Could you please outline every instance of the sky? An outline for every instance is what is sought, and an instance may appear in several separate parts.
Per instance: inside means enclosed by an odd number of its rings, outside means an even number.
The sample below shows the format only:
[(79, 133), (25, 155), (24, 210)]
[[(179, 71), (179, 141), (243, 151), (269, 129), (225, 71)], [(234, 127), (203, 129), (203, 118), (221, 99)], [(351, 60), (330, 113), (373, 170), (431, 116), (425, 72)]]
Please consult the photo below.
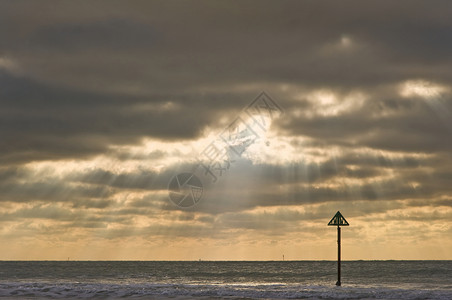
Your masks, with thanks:
[[(0, 1), (0, 260), (281, 260), (336, 260), (336, 228), (326, 225), (339, 210), (351, 225), (342, 229), (342, 259), (452, 259), (452, 24), (451, 1), (43, 1)], [(193, 174), (203, 192), (195, 205), (175, 205), (169, 192), (184, 174)], [(212, 144), (222, 151), (223, 169), (216, 169), (216, 179), (211, 176), (206, 154), (212, 154)], [(240, 127), (245, 146), (232, 157), (233, 147), (226, 136)], [(273, 114), (261, 106), (270, 102)], [(187, 193), (187, 186), (182, 186), (181, 194)]]

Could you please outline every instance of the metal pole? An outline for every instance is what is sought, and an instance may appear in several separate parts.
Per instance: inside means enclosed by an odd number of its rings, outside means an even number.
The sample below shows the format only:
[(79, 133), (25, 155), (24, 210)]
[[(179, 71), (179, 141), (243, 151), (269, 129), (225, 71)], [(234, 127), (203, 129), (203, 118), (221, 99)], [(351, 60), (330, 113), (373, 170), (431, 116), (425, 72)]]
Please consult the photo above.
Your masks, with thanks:
[(337, 226), (337, 233), (338, 241), (337, 239), (338, 245), (338, 279), (336, 283), (337, 286), (341, 286), (341, 230), (340, 226)]

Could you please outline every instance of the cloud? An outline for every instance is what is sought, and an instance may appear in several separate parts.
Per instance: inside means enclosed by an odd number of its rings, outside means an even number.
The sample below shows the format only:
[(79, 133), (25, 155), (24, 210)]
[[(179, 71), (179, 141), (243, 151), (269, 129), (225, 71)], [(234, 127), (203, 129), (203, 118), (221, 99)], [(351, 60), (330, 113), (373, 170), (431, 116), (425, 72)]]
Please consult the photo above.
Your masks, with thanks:
[[(310, 104), (287, 102), (295, 96), (278, 91), (284, 97), (277, 97), (287, 109), (304, 107), (304, 111), (321, 114), (308, 120), (291, 114), (282, 127), (293, 134), (302, 134), (320, 139), (336, 136), (335, 144), (347, 140), (377, 148), (398, 150), (405, 144), (418, 150), (438, 151), (441, 146), (436, 141), (445, 139), (444, 127), (435, 124), (434, 115), (425, 114), (423, 104), (413, 103), (414, 114), (382, 118), (368, 118), (368, 113), (398, 111), (408, 106), (392, 96), (380, 98), (379, 91), (371, 88), (401, 82), (410, 78), (425, 78), (447, 83), (447, 60), (441, 60), (441, 79), (434, 75), (435, 64), (422, 67), (423, 72), (408, 73), (417, 62), (436, 58), (451, 45), (439, 42), (450, 26), (439, 7), (425, 14), (421, 4), (412, 6), (410, 15), (400, 6), (391, 7), (391, 15), (401, 16), (405, 22), (392, 21), (390, 30), (381, 30), (381, 23), (387, 24), (386, 4), (371, 3), (372, 10), (359, 4), (350, 10), (334, 3), (313, 5), (309, 7), (291, 2), (284, 9), (267, 2), (257, 8), (251, 2), (238, 11), (231, 5), (221, 9), (208, 5), (201, 10), (195, 5), (181, 15), (172, 5), (158, 4), (125, 10), (118, 4), (112, 4), (109, 14), (61, 5), (46, 13), (48, 22), (35, 17), (26, 22), (23, 39), (5, 33), (5, 53), (24, 67), (23, 78), (3, 73), (0, 79), (2, 83), (1, 106), (5, 141), (14, 152), (2, 147), (4, 162), (65, 157), (88, 156), (105, 151), (106, 144), (137, 144), (143, 136), (167, 139), (194, 139), (209, 126), (216, 126), (220, 117), (241, 109), (258, 91), (244, 91), (239, 88), (249, 85), (259, 86), (259, 90), (284, 84), (305, 86)], [(429, 128), (430, 139), (424, 141), (405, 132), (391, 132), (402, 126), (422, 130)], [(10, 5), (4, 12), (16, 13), (16, 19), (8, 18), (11, 27), (18, 26), (20, 19), (31, 17), (19, 6)], [(335, 101), (328, 103), (314, 96), (328, 85)], [(364, 102), (350, 98), (357, 87), (372, 99)], [(423, 60), (393, 62), (405, 54), (421, 56)], [(414, 16), (422, 13), (429, 26), (414, 22)], [(322, 21), (308, 17), (314, 13), (330, 16)], [(406, 27), (407, 22), (419, 28), (414, 36)], [(365, 22), (365, 27), (350, 26), (352, 20)], [(173, 18), (162, 18), (159, 10), (168, 12)], [(150, 18), (144, 19), (143, 11), (149, 11)], [(419, 42), (423, 47), (412, 47)], [(254, 13), (262, 17), (253, 19)], [(274, 22), (263, 21), (270, 17)], [(344, 91), (334, 94), (335, 89)], [(348, 49), (335, 49), (344, 46)]]
[(155, 101), (156, 105), (152, 105), (152, 100), (146, 99), (125, 99), (120, 97), (101, 95), (46, 86), (25, 78), (19, 78), (6, 73), (0, 73), (0, 81), (3, 87), (0, 93), (0, 106), (2, 113), (2, 125), (0, 131), (2, 137), (1, 150), (3, 163), (24, 162), (35, 160), (57, 159), (76, 157), (80, 158), (106, 152), (110, 144), (115, 145), (139, 143), (143, 137), (150, 136), (169, 140), (178, 138), (187, 139), (197, 137), (215, 114), (201, 114), (195, 120), (191, 116), (203, 111), (203, 107), (199, 109), (192, 104), (185, 103), (181, 108), (159, 109), (160, 100)]
[(31, 49), (38, 51), (73, 52), (77, 52), (86, 51), (87, 49), (108, 48), (112, 51), (124, 51), (131, 48), (136, 50), (137, 46), (143, 50), (152, 50), (152, 46), (157, 38), (157, 34), (151, 28), (144, 24), (125, 19), (106, 19), (97, 22), (79, 23), (64, 23), (54, 24), (38, 28), (26, 42), (26, 46)]
[[(317, 226), (326, 222), (339, 207), (354, 219), (357, 229), (350, 230), (354, 238), (372, 240), (364, 218), (393, 227), (395, 237), (405, 234), (417, 239), (403, 222), (434, 222), (422, 234), (438, 237), (433, 226), (449, 226), (452, 132), (452, 102), (450, 90), (452, 72), (449, 1), (437, 1), (433, 7), (422, 1), (400, 1), (391, 4), (379, 1), (323, 1), (308, 4), (294, 1), (245, 1), (238, 6), (233, 2), (214, 4), (208, 1), (186, 3), (166, 2), (143, 2), (127, 5), (119, 1), (99, 2), (83, 5), (66, 2), (41, 1), (4, 4), (0, 13), (0, 210), (4, 241), (14, 236), (31, 237), (37, 233), (64, 241), (85, 240), (89, 237), (113, 240), (127, 237), (171, 241), (203, 238), (236, 242), (244, 238), (269, 237), (278, 244), (277, 232), (287, 232), (286, 238), (301, 232), (295, 225), (305, 224), (309, 231), (302, 237), (316, 236), (319, 242), (325, 235)], [(202, 201), (192, 209), (182, 210), (169, 200), (167, 190), (170, 179), (180, 172), (193, 172), (200, 152), (230, 124), (263, 89), (285, 110), (283, 116), (273, 121), (266, 137), (257, 142), (214, 183), (197, 170), (204, 187)]]
[[(425, 10), (422, 3), (410, 4), (410, 13), (402, 6), (374, 2), (365, 6), (358, 2), (343, 5), (334, 2), (316, 3), (308, 6), (290, 1), (281, 6), (269, 2), (255, 3), (251, 1), (237, 9), (233, 4), (217, 7), (204, 2), (188, 7), (180, 3), (182, 10), (176, 9), (177, 5), (159, 3), (139, 5), (126, 9), (120, 4), (111, 4), (108, 13), (104, 10), (93, 11), (86, 8), (61, 5), (45, 12), (46, 20), (29, 14), (18, 5), (5, 9), (4, 14), (16, 16), (7, 28), (25, 27), (22, 39), (5, 31), (4, 51), (13, 52), (18, 60), (23, 60), (31, 71), (46, 80), (84, 88), (136, 92), (142, 91), (197, 90), (202, 94), (202, 89), (215, 86), (224, 90), (239, 84), (258, 83), (262, 85), (273, 82), (319, 86), (353, 87), (389, 83), (403, 80), (412, 75), (412, 66), (417, 66), (415, 76), (439, 79), (438, 69), (444, 75), (450, 73), (445, 65), (450, 64), (446, 54), (452, 45), (445, 43), (451, 24), (443, 12), (448, 3), (440, 3), (433, 9)], [(345, 38), (350, 41), (348, 49), (336, 49)], [(425, 22), (417, 22), (420, 15)], [(441, 67), (436, 63), (441, 57)], [(312, 18), (313, 14), (323, 18)], [(34, 45), (44, 50), (38, 51)]]
[[(307, 118), (301, 118), (290, 110), (284, 121), (279, 122), (283, 129), (295, 134), (299, 134), (314, 138), (325, 144), (334, 144), (351, 147), (356, 146), (395, 151), (429, 152), (434, 151), (449, 151), (451, 146), (449, 137), (450, 133), (447, 126), (443, 124), (434, 110), (426, 103), (419, 99), (413, 99), (407, 100), (399, 98), (395, 95), (388, 99), (378, 99), (378, 94), (375, 94), (360, 107), (350, 110), (338, 115), (331, 115)], [(448, 98), (444, 98), (444, 109), (451, 109), (452, 101)]]

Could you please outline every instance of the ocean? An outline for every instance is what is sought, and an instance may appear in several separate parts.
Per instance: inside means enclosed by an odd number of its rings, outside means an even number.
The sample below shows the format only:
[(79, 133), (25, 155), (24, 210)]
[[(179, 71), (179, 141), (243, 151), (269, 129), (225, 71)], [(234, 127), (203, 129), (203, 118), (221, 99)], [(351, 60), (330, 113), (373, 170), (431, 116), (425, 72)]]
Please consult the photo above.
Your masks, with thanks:
[(342, 287), (335, 286), (337, 276), (336, 261), (183, 261), (179, 262), (167, 261), (0, 261), (0, 298), (5, 299), (110, 299), (127, 298), (146, 299), (183, 298), (252, 299), (401, 299), (452, 299), (452, 261), (342, 261)]

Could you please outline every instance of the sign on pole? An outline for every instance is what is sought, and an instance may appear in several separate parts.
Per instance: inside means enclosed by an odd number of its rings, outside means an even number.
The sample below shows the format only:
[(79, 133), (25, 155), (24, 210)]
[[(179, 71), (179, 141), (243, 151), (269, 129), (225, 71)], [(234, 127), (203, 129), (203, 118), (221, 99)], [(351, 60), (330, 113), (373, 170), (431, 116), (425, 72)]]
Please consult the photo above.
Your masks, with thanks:
[(337, 286), (341, 286), (341, 230), (340, 226), (349, 226), (349, 224), (339, 211), (338, 211), (333, 218), (329, 221), (328, 226), (337, 226), (337, 230), (338, 254), (338, 279), (336, 283)]

